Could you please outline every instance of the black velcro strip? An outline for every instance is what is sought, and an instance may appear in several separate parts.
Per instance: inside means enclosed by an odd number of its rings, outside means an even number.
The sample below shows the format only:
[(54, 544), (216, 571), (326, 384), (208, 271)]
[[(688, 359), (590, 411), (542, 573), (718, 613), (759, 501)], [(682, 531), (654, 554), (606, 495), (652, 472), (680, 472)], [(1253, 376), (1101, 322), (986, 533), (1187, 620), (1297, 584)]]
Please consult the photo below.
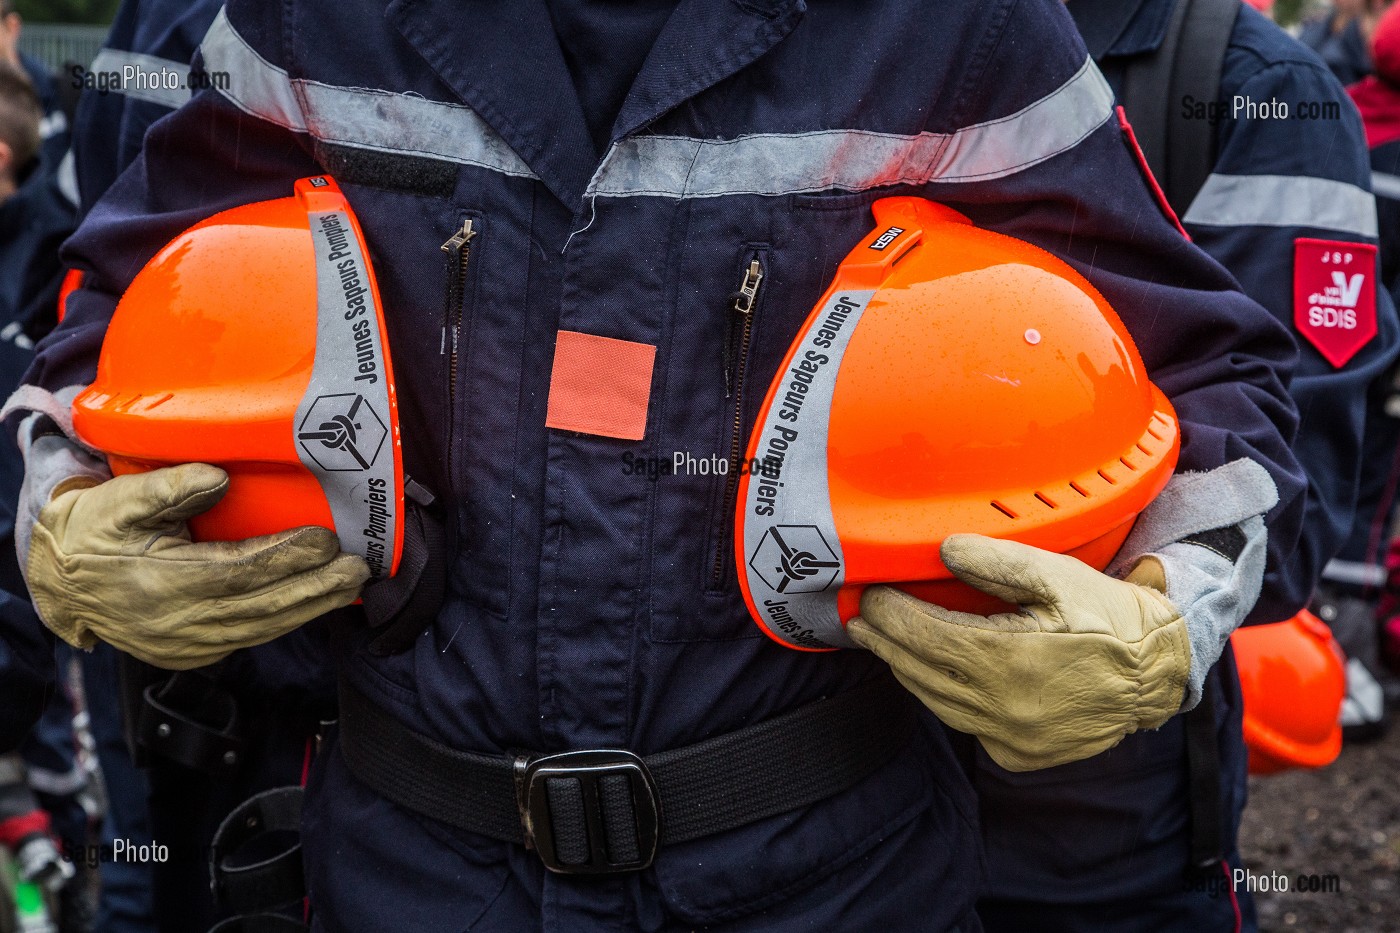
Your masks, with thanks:
[(454, 192), (458, 167), (452, 163), (430, 158), (356, 148), (317, 141), (314, 146), (315, 157), (327, 173), (335, 177), (339, 182), (440, 198), (450, 198)]
[(1233, 563), (1238, 560), (1247, 542), (1246, 534), (1237, 526), (1232, 525), (1195, 534), (1183, 538), (1182, 542), (1203, 547), (1216, 553)]

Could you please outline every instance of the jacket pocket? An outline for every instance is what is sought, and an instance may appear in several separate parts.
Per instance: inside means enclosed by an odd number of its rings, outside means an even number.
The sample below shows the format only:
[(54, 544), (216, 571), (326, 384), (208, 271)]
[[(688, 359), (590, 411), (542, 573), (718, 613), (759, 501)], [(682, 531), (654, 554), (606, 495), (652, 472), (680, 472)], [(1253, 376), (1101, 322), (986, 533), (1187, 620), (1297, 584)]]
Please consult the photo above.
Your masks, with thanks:
[(723, 351), (723, 377), (729, 417), (721, 444), (725, 452), (722, 459), (713, 462), (723, 464), (723, 469), (713, 483), (718, 493), (712, 516), (706, 551), (707, 565), (703, 568), (706, 592), (714, 594), (727, 592), (733, 579), (732, 535), (738, 486), (748, 447), (746, 403), (750, 394), (756, 392), (761, 396), (766, 387), (751, 384), (748, 366), (760, 296), (767, 269), (769, 249), (766, 244), (747, 246), (742, 250), (737, 290), (731, 295)]
[(750, 617), (741, 595), (733, 544), (735, 500), (753, 426), (779, 364), (845, 255), (873, 227), (870, 205), (880, 194), (868, 192), (857, 195), (804, 196), (800, 199), (753, 199), (746, 210), (741, 199), (711, 199), (691, 205), (686, 247), (677, 268), (676, 300), (662, 357), (667, 361), (661, 409), (653, 421), (657, 436), (650, 446), (632, 453), (652, 458), (653, 512), (648, 550), (651, 570), (650, 629), (653, 642), (704, 642), (766, 637)]
[(631, 482), (648, 482), (652, 491), (650, 570), (653, 582), (650, 611), (652, 640), (673, 642), (716, 641), (759, 636), (738, 596), (732, 544), (733, 504), (754, 410), (767, 386), (750, 363), (762, 334), (773, 267), (771, 246), (765, 241), (736, 238), (726, 247), (694, 252), (685, 258), (666, 351), (669, 367), (654, 442), (625, 455), (623, 471)]
[(453, 230), (440, 247), (443, 258), (444, 271), (441, 343), (445, 366), (444, 380), (447, 417), (444, 422), (443, 448), (446, 452), (445, 468), (449, 481), (459, 501), (464, 501), (465, 493), (459, 481), (461, 458), (459, 450), (466, 432), (461, 421), (462, 410), (461, 397), (463, 380), (462, 369), (468, 357), (470, 329), (470, 309), (474, 302), (476, 276), (473, 255), (482, 240), (484, 221), (480, 212), (467, 211), (461, 213)]

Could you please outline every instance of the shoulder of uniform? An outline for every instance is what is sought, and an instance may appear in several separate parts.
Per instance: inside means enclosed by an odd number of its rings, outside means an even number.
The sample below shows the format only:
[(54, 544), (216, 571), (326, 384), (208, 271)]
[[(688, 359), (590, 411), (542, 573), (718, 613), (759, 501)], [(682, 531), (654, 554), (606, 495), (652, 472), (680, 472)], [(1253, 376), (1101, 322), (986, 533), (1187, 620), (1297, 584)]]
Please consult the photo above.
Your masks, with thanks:
[[(1395, 175), (1400, 173), (1400, 138), (1374, 147), (1370, 149), (1370, 163), (1374, 171)], [(1396, 197), (1396, 194), (1387, 193), (1386, 197)]]
[(1337, 97), (1344, 96), (1343, 89), (1320, 58), (1310, 49), (1261, 14), (1243, 4), (1227, 47), (1221, 81), (1221, 94), (1228, 94), (1253, 81), (1271, 76), (1280, 81), (1287, 79), (1326, 85), (1333, 89)]

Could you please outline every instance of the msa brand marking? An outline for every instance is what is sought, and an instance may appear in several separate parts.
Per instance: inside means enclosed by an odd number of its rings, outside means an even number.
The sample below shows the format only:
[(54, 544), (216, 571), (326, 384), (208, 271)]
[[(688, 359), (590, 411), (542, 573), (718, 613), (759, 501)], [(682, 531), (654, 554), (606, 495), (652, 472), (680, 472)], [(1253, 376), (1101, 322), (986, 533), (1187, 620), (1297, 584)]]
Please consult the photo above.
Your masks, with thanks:
[(871, 250), (882, 251), (901, 234), (905, 231), (901, 228), (892, 226), (882, 233), (870, 247)]

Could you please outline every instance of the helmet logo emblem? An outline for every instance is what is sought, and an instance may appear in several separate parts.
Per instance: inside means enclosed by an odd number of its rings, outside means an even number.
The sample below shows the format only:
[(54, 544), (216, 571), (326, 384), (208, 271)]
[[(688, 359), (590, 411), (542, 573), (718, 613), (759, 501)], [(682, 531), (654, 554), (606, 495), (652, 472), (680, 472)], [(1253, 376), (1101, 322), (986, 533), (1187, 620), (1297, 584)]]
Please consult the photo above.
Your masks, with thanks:
[(299, 427), (298, 438), (302, 448), (324, 471), (364, 471), (374, 464), (387, 433), (382, 420), (363, 396), (355, 392), (320, 396), (312, 403)]
[(888, 247), (899, 235), (905, 232), (905, 229), (897, 226), (891, 226), (882, 233), (869, 248), (876, 251), (882, 251)]
[(820, 592), (828, 587), (836, 576), (841, 564), (817, 527), (813, 525), (775, 525), (768, 529), (751, 558), (750, 566), (773, 591), (785, 594)]

